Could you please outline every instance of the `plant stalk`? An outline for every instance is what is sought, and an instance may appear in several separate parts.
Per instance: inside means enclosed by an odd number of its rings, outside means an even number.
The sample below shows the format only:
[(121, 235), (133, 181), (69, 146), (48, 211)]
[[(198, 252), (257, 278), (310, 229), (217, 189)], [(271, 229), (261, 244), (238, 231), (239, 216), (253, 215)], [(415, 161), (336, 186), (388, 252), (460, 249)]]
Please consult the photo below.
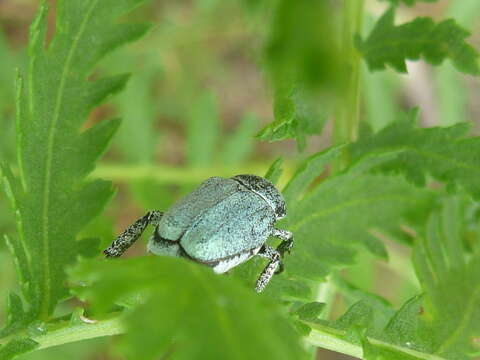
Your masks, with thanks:
[[(360, 78), (361, 70), (360, 66), (361, 56), (355, 47), (354, 40), (355, 35), (361, 33), (364, 4), (364, 0), (344, 0), (342, 23), (342, 35), (341, 40), (342, 58), (347, 59), (346, 68), (346, 72), (343, 96), (339, 97), (337, 107), (335, 112), (334, 135), (334, 141), (336, 145), (348, 143), (356, 140), (358, 136), (360, 105)], [(345, 148), (343, 157), (334, 167), (337, 172), (349, 164), (349, 156)]]
[[(72, 324), (68, 321), (64, 321), (61, 323), (53, 325), (55, 326), (44, 334), (29, 337), (37, 343), (38, 345), (33, 351), (44, 349), (56, 346), (94, 338), (117, 335), (125, 333), (126, 329), (120, 316), (117, 315), (104, 320), (97, 320), (93, 322), (86, 321), (80, 323)], [(1, 340), (0, 346), (6, 344), (12, 339), (13, 339), (22, 334), (16, 333), (2, 339)]]
[[(135, 165), (113, 164), (100, 164), (92, 173), (90, 177), (108, 179), (117, 182), (129, 182), (150, 179), (159, 183), (174, 184), (193, 184), (201, 182), (212, 176), (217, 176), (230, 177), (239, 174), (253, 174), (264, 175), (271, 164), (258, 162), (237, 166), (215, 166), (203, 168), (193, 168), (179, 167), (160, 165)], [(291, 177), (293, 173), (293, 165), (287, 162), (282, 165), (283, 170), (284, 170), (280, 179), (279, 185), (284, 185), (287, 179)]]
[[(313, 324), (314, 328), (306, 339), (307, 343), (319, 347), (354, 357), (359, 359), (363, 359), (363, 350), (361, 345), (354, 344), (338, 338), (331, 333), (333, 332), (341, 332), (340, 330), (332, 329), (327, 327), (323, 330), (323, 325)], [(444, 358), (431, 354), (418, 351), (405, 347), (384, 342), (368, 337), (364, 340), (368, 341), (371, 345), (381, 347), (391, 351), (406, 355), (416, 359), (435, 360), (445, 360)]]
[[(339, 96), (335, 113), (334, 132), (334, 141), (335, 145), (346, 144), (355, 141), (358, 136), (360, 104), (360, 79), (361, 69), (360, 65), (361, 58), (359, 53), (355, 47), (354, 39), (355, 35), (361, 33), (364, 4), (364, 0), (344, 0), (342, 18), (342, 31), (341, 42), (342, 58), (348, 59), (345, 89), (346, 89), (344, 96)], [(332, 306), (331, 303), (335, 297), (336, 291), (330, 280), (320, 286), (319, 291), (328, 295), (329, 299), (325, 310), (322, 317), (325, 319), (329, 319)], [(338, 172), (348, 166), (350, 159), (349, 160), (348, 148), (344, 148), (342, 155), (338, 160), (334, 161), (332, 169), (333, 173)]]
[[(31, 337), (38, 345), (34, 350), (39, 350), (61, 345), (94, 338), (124, 334), (126, 330), (120, 315), (116, 314), (115, 316), (108, 319), (95, 321), (94, 323), (85, 322), (72, 324), (67, 320), (57, 325), (45, 334)], [(338, 338), (334, 333), (341, 333), (342, 331), (317, 324), (310, 324), (313, 328), (311, 333), (305, 338), (306, 342), (312, 345), (330, 350), (360, 359), (363, 359), (363, 350), (361, 345), (354, 344)], [(400, 346), (383, 342), (372, 338), (366, 338), (372, 345), (384, 347), (388, 349), (415, 357), (419, 359), (434, 360), (445, 360), (435, 355), (424, 353)], [(2, 339), (4, 343), (8, 343), (9, 337)]]

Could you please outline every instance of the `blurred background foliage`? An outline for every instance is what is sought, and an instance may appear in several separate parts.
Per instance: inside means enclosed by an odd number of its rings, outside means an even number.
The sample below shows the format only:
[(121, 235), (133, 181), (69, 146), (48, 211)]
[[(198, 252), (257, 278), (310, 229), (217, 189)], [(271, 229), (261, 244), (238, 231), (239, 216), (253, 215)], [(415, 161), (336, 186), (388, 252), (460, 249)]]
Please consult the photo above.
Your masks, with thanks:
[[(335, 2), (320, 3), (314, 13), (304, 1), (277, 0), (193, 0), (153, 1), (129, 15), (129, 20), (149, 20), (155, 27), (146, 38), (109, 56), (93, 76), (131, 72), (132, 77), (125, 91), (111, 102), (94, 111), (89, 120), (91, 124), (118, 115), (124, 120), (111, 148), (93, 175), (114, 181), (118, 192), (105, 213), (84, 231), (84, 235), (101, 236), (103, 245), (109, 243), (112, 237), (148, 209), (165, 209), (179, 196), (190, 190), (207, 177), (215, 175), (230, 176), (240, 173), (264, 174), (272, 160), (280, 156), (285, 159), (285, 171), (281, 180), (288, 178), (294, 165), (302, 158), (331, 144), (334, 137), (347, 139), (351, 136), (332, 126), (331, 109), (346, 87), (344, 74), (349, 65), (346, 56), (354, 49), (336, 49), (334, 44), (342, 26), (330, 12), (336, 8)], [(419, 60), (408, 64), (409, 74), (398, 74), (392, 70), (370, 73), (362, 61), (360, 118), (364, 127), (379, 130), (391, 123), (400, 111), (416, 106), (421, 108), (422, 126), (447, 125), (465, 121), (473, 122), (473, 132), (479, 133), (480, 105), (478, 80), (455, 71), (449, 61), (434, 68)], [(25, 67), (28, 27), (39, 3), (33, 0), (0, 0), (0, 158), (13, 162), (15, 155), (15, 131), (14, 86), (15, 68)], [(333, 277), (336, 288), (354, 286), (382, 295), (397, 307), (418, 291), (418, 284), (409, 264), (409, 250), (397, 244), (387, 244), (392, 255), (389, 265), (366, 253), (361, 254), (358, 264)], [(396, 20), (407, 21), (421, 14), (440, 19), (453, 17), (473, 34), (468, 42), (480, 49), (480, 2), (476, 0), (446, 0), (433, 3), (421, 3), (414, 7), (399, 7)], [(97, 339), (25, 355), (21, 359), (117, 359), (114, 348), (115, 339)], [(16, 285), (13, 265), (4, 243), (0, 241), (0, 324), (4, 319), (6, 293)], [(367, 1), (363, 18), (363, 34), (367, 34), (388, 4), (377, 1)], [(13, 233), (15, 225), (4, 195), (0, 192), (0, 233)], [(335, 296), (332, 318), (342, 313), (354, 302), (339, 291)], [(144, 254), (144, 244), (138, 243), (128, 254), (132, 256)], [(319, 358), (342, 359), (347, 357), (323, 351)], [(258, 141), (286, 139), (292, 133), (294, 138), (272, 143)], [(312, 36), (302, 37), (297, 35), (306, 33)]]

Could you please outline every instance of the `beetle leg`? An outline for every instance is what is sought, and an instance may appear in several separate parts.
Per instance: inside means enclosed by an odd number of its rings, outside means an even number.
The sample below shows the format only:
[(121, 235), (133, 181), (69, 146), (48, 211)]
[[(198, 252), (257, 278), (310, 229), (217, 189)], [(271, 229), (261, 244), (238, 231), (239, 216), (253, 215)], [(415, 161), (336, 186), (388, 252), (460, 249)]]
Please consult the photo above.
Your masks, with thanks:
[(117, 237), (107, 249), (103, 251), (103, 252), (107, 258), (114, 257), (118, 257), (122, 255), (141, 235), (147, 226), (147, 225), (151, 224), (156, 226), (158, 225), (163, 214), (162, 212), (155, 210), (147, 212), (148, 213), (131, 225), (121, 234)]
[(285, 253), (286, 252), (290, 253), (294, 243), (293, 234), (292, 232), (285, 230), (279, 229), (281, 230), (277, 229), (274, 228), (271, 235), (275, 237), (279, 237), (282, 241), (278, 247), (277, 246), (277, 250), (280, 254), (283, 257)]
[[(265, 246), (264, 244), (256, 255), (258, 255), (265, 258), (272, 259), (277, 253), (281, 258), (282, 256), (281, 252), (279, 252), (278, 249), (276, 250), (270, 246), (265, 244)], [(278, 268), (277, 270), (276, 268), (275, 274), (279, 274), (283, 272), (284, 270), (284, 266), (282, 261), (280, 261)]]
[(258, 255), (270, 259), (270, 261), (264, 269), (257, 280), (255, 289), (258, 293), (263, 291), (266, 286), (269, 282), (275, 273), (277, 273), (277, 269), (283, 269), (283, 265), (281, 261), (281, 256), (279, 252), (268, 245), (264, 245), (257, 254)]

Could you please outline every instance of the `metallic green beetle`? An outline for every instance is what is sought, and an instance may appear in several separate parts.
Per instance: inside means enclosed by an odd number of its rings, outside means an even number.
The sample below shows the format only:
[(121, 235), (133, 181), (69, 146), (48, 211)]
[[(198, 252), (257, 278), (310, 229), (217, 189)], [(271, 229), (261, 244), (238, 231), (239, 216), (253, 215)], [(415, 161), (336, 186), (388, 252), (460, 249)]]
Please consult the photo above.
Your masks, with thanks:
[[(276, 229), (274, 226), (276, 221), (286, 216), (285, 202), (281, 194), (270, 181), (256, 175), (238, 175), (231, 178), (212, 177), (203, 182), (199, 187), (176, 203), (165, 213), (155, 210), (149, 212), (129, 227), (120, 235), (113, 242), (103, 253), (108, 257), (119, 257), (138, 239), (148, 224), (155, 225), (155, 230), (148, 243), (148, 249), (152, 254), (182, 257), (210, 266), (217, 273), (223, 273), (257, 255), (268, 258), (269, 262), (258, 278), (255, 291), (262, 292), (275, 273), (283, 271), (282, 259), (285, 252), (290, 252), (293, 245), (293, 235), (290, 231)], [(277, 237), (283, 240), (276, 250), (265, 243), (270, 236)]]

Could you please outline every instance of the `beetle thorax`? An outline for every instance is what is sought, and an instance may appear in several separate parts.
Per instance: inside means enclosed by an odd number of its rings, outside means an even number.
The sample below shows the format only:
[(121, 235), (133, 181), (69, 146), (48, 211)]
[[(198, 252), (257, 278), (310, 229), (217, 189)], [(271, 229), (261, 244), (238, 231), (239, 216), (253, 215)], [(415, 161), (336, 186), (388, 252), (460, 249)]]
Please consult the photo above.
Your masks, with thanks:
[(274, 211), (277, 220), (282, 218), (286, 216), (286, 211), (285, 202), (281, 194), (271, 182), (266, 179), (259, 176), (253, 175), (237, 175), (231, 178), (236, 181), (261, 197), (267, 202)]

